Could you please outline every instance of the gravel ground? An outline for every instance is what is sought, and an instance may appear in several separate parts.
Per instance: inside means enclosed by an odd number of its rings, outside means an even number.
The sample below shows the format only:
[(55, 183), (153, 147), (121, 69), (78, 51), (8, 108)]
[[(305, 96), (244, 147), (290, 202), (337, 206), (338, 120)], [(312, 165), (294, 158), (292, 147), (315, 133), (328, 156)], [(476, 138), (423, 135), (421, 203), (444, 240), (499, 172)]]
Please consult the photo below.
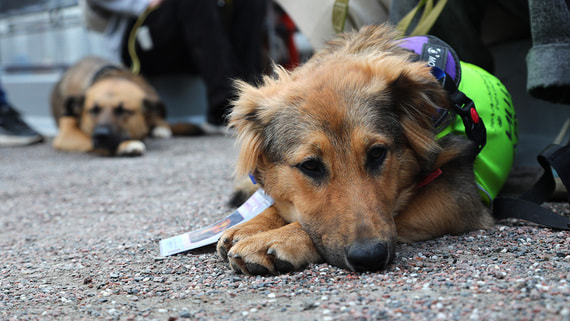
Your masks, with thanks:
[[(164, 258), (159, 257), (158, 240), (211, 224), (231, 212), (225, 205), (231, 191), (232, 164), (236, 153), (231, 139), (222, 137), (203, 137), (147, 141), (148, 154), (139, 158), (103, 158), (90, 155), (58, 153), (51, 149), (50, 142), (30, 147), (0, 149), (0, 320), (387, 320), (570, 320), (570, 234), (514, 221), (502, 222), (492, 229), (399, 247), (395, 262), (385, 271), (377, 273), (353, 273), (324, 264), (312, 265), (303, 271), (278, 276), (252, 277), (236, 274), (218, 259), (211, 247), (195, 252)], [(568, 215), (568, 204), (549, 204), (553, 208)]]

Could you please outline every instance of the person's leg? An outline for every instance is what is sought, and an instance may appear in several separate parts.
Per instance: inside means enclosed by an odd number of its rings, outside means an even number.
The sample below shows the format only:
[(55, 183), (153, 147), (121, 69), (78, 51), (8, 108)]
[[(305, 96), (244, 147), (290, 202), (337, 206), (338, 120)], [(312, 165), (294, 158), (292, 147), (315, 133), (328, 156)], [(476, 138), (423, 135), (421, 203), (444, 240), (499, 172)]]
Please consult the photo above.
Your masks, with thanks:
[(241, 77), (244, 80), (251, 83), (258, 81), (262, 73), (262, 49), (263, 39), (266, 28), (266, 15), (267, 7), (269, 2), (265, 0), (233, 0), (233, 7), (229, 29), (230, 39), (238, 59), (240, 63), (243, 67)]
[[(182, 40), (182, 35), (180, 25), (173, 17), (176, 15), (177, 7), (177, 0), (168, 0), (163, 2), (157, 10), (150, 13), (144, 22), (143, 26), (149, 28), (150, 34), (152, 41), (152, 48), (147, 50), (142, 49), (138, 41), (135, 41), (135, 47), (136, 55), (141, 64), (141, 75), (153, 77), (151, 76), (185, 72), (192, 73), (196, 72), (192, 62), (188, 57), (186, 46)], [(127, 66), (132, 66), (132, 58), (128, 51), (127, 44), (134, 20), (134, 18), (123, 39), (122, 56), (123, 63)]]
[(569, 60), (570, 52), (570, 1), (559, 0), (547, 2), (530, 0), (530, 17), (533, 47), (529, 50), (526, 58), (528, 74), (527, 83), (527, 90), (532, 96), (555, 103), (570, 104), (570, 64)]
[(229, 111), (229, 101), (234, 98), (233, 80), (241, 74), (241, 68), (235, 55), (234, 50), (224, 29), (224, 24), (217, 1), (207, 0), (194, 0), (192, 1), (180, 1), (179, 20), (183, 22), (182, 28), (186, 45), (192, 59), (199, 73), (203, 78), (207, 87), (209, 106), (207, 117), (208, 123), (215, 125), (222, 125), (226, 123), (225, 117)]
[[(487, 0), (471, 0), (469, 1), (449, 1), (443, 10), (430, 31), (429, 34), (436, 36), (451, 46), (455, 50), (462, 61), (470, 62), (483, 68), (492, 73), (495, 65), (489, 50), (483, 43), (481, 36), (481, 24), (487, 5)], [(400, 0), (392, 2), (390, 14), (390, 20), (393, 24), (397, 24), (403, 17), (415, 7), (418, 2), (417, 0)], [(417, 17), (407, 31), (411, 31), (417, 24)]]
[(26, 124), (21, 118), (19, 113), (9, 104), (6, 94), (0, 85), (0, 146), (14, 146), (27, 145), (43, 141), (43, 137)]
[(0, 87), (0, 106), (5, 105), (9, 104), (8, 103), (5, 91), (3, 89), (1, 85)]
[[(207, 0), (166, 0), (157, 11), (150, 14), (145, 23), (149, 28), (154, 45), (153, 50), (143, 51), (137, 44), (137, 52), (141, 62), (141, 71), (143, 75), (150, 76), (167, 73), (186, 72), (197, 72), (203, 79), (206, 84), (209, 107), (207, 117), (208, 123), (215, 125), (223, 125), (225, 121), (224, 116), (228, 111), (229, 101), (233, 96), (233, 81), (240, 73), (240, 69), (232, 47), (224, 30), (217, 1)], [(125, 47), (122, 56), (128, 58)]]

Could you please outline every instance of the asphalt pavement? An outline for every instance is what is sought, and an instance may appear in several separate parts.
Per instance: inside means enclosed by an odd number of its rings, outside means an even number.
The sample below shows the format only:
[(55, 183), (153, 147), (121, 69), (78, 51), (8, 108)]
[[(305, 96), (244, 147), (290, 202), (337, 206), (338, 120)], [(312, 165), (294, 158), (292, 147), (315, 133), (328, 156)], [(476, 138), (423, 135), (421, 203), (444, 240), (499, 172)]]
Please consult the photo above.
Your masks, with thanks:
[[(211, 247), (164, 258), (159, 255), (159, 240), (209, 225), (231, 213), (232, 209), (226, 205), (232, 191), (232, 174), (236, 153), (233, 138), (218, 136), (147, 141), (147, 155), (133, 158), (115, 158), (53, 151), (49, 141), (35, 146), (0, 149), (0, 320), (361, 320), (570, 320), (570, 232), (552, 230), (524, 222), (501, 222), (488, 231), (478, 231), (409, 245), (399, 244), (395, 261), (387, 270), (374, 273), (354, 273), (324, 264), (311, 265), (306, 270), (275, 276), (246, 276), (235, 273), (218, 258)], [(548, 206), (566, 215), (570, 212), (567, 204), (553, 203)]]

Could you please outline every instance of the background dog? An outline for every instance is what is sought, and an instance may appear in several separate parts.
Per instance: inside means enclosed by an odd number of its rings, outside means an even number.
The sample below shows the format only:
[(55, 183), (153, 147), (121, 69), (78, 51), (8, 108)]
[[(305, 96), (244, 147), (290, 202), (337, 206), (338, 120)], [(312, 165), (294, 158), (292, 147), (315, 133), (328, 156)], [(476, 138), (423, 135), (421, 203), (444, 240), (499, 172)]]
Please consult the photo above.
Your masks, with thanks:
[[(231, 115), (230, 125), (236, 128), (241, 146), (237, 169), (237, 175), (252, 174), (261, 187), (275, 200), (275, 204), (252, 220), (224, 232), (217, 245), (218, 254), (236, 271), (251, 274), (278, 273), (298, 269), (308, 264), (322, 261), (355, 271), (383, 269), (393, 258), (395, 241), (409, 242), (492, 227), (493, 219), (480, 197), (474, 181), (473, 164), (476, 154), (473, 144), (466, 138), (452, 135), (436, 140), (433, 123), (437, 108), (451, 108), (447, 94), (431, 73), (425, 62), (413, 62), (412, 53), (398, 46), (396, 32), (385, 26), (370, 26), (331, 42), (304, 65), (291, 72), (276, 68), (274, 77), (267, 77), (259, 88), (239, 82), (240, 94)], [(424, 186), (422, 182), (433, 173), (440, 175)]]
[[(90, 151), (105, 155), (142, 155), (145, 151), (145, 146), (142, 140), (149, 135), (163, 138), (170, 137), (173, 132), (165, 120), (166, 110), (157, 93), (141, 76), (133, 74), (128, 70), (109, 61), (95, 57), (86, 57), (68, 69), (54, 88), (51, 95), (51, 110), (59, 130), (52, 147), (59, 150), (85, 152)], [(177, 126), (174, 133), (180, 135), (194, 135), (202, 133), (199, 127), (190, 124)]]

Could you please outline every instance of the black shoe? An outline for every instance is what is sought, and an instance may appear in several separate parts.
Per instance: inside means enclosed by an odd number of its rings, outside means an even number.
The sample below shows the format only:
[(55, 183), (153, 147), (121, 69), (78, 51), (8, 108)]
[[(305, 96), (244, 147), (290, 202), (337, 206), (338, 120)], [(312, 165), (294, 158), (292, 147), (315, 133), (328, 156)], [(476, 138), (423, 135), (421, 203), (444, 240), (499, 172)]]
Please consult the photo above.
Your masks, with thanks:
[(43, 141), (43, 137), (31, 128), (21, 119), (20, 114), (9, 105), (0, 106), (0, 146), (21, 146), (41, 142)]

